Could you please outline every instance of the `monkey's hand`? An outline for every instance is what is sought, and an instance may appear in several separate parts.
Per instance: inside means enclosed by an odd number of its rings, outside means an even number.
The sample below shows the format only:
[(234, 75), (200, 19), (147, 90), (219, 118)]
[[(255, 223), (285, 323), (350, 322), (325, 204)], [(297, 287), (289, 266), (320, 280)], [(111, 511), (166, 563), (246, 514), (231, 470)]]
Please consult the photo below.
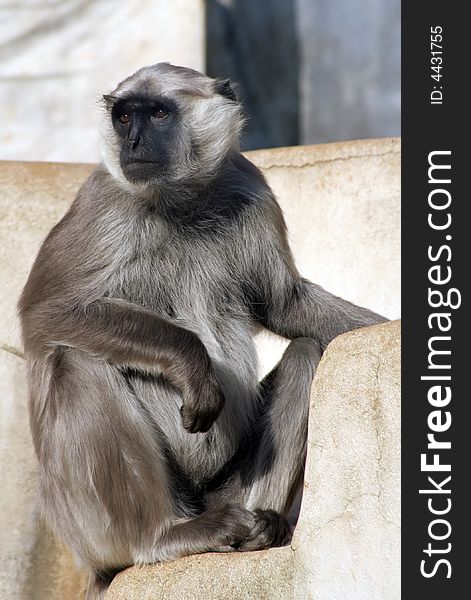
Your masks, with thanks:
[(183, 427), (190, 433), (207, 432), (218, 417), (224, 405), (225, 399), (218, 382), (211, 368), (208, 368), (205, 373), (200, 373), (192, 380), (191, 384), (183, 394), (183, 404), (180, 409)]
[(61, 306), (49, 305), (36, 305), (23, 309), (23, 321), (24, 331), (29, 330), (30, 346), (34, 343), (40, 348), (49, 344), (51, 338), (57, 344), (73, 347), (104, 358), (114, 364), (141, 368), (158, 366), (161, 371), (182, 395), (183, 403), (181, 410), (184, 428), (193, 433), (207, 431), (219, 415), (224, 405), (224, 398), (214, 373), (210, 357), (205, 346), (196, 333), (168, 321), (150, 310), (118, 298), (101, 298), (86, 306), (86, 310), (69, 310), (65, 314)]

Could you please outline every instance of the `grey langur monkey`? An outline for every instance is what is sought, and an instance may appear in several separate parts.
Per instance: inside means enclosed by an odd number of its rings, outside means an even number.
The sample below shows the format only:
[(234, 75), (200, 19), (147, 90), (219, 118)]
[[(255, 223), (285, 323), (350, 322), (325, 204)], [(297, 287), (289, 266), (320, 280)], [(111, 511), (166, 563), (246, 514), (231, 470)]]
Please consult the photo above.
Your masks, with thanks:
[[(142, 68), (104, 97), (105, 111), (103, 159), (83, 185), (67, 213), (48, 235), (39, 252), (18, 305), (28, 366), (31, 430), (38, 459), (42, 506), (49, 523), (93, 574), (88, 597), (101, 597), (115, 572), (131, 564), (170, 560), (189, 554), (228, 549), (251, 550), (286, 544), (292, 532), (286, 517), (303, 474), (310, 386), (320, 355), (330, 341), (342, 332), (384, 321), (383, 317), (332, 295), (299, 275), (290, 252), (282, 213), (261, 172), (238, 152), (242, 112), (230, 82), (212, 79), (193, 70), (164, 63)], [(259, 383), (252, 332), (259, 325), (292, 340), (276, 368)]]

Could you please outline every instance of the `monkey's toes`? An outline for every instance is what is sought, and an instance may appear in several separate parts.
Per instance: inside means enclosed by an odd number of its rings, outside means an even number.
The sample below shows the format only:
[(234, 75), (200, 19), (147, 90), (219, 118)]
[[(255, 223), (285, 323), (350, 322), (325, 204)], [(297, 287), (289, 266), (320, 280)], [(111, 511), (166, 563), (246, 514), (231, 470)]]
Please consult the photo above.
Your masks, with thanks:
[(218, 531), (218, 537), (220, 539), (219, 549), (223, 546), (229, 546), (233, 548), (237, 548), (249, 538), (256, 524), (254, 513), (238, 505), (227, 504), (212, 510), (211, 521), (215, 531)]
[(290, 542), (292, 537), (292, 529), (286, 518), (282, 515), (272, 510), (262, 510), (258, 509), (254, 511), (255, 520), (255, 524), (247, 539), (238, 546), (236, 546), (239, 551), (251, 551), (264, 549), (274, 547), (284, 546)]

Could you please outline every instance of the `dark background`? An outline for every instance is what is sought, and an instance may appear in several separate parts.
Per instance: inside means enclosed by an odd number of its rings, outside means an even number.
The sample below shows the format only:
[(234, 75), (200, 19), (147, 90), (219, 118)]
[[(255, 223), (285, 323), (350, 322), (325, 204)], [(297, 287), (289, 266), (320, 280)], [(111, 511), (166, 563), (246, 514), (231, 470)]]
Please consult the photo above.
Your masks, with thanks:
[(260, 2), (252, 0), (207, 0), (207, 20), (206, 55), (207, 73), (211, 76), (230, 77), (240, 84), (240, 91), (249, 117), (244, 138), (244, 148), (249, 149), (400, 135), (400, 2), (396, 0), (267, 0)]

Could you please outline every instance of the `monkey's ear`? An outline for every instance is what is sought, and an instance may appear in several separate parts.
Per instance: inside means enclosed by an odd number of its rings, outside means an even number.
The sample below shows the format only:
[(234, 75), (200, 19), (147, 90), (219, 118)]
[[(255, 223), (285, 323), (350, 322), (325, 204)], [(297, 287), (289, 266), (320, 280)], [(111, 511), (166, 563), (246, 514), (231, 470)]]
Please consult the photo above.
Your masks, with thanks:
[(106, 94), (102, 96), (104, 102), (107, 109), (111, 109), (116, 102), (116, 98), (113, 96), (109, 94)]
[(228, 99), (233, 101), (237, 101), (237, 96), (231, 83), (230, 79), (225, 79), (223, 80), (216, 80), (214, 84), (215, 91), (224, 97)]

